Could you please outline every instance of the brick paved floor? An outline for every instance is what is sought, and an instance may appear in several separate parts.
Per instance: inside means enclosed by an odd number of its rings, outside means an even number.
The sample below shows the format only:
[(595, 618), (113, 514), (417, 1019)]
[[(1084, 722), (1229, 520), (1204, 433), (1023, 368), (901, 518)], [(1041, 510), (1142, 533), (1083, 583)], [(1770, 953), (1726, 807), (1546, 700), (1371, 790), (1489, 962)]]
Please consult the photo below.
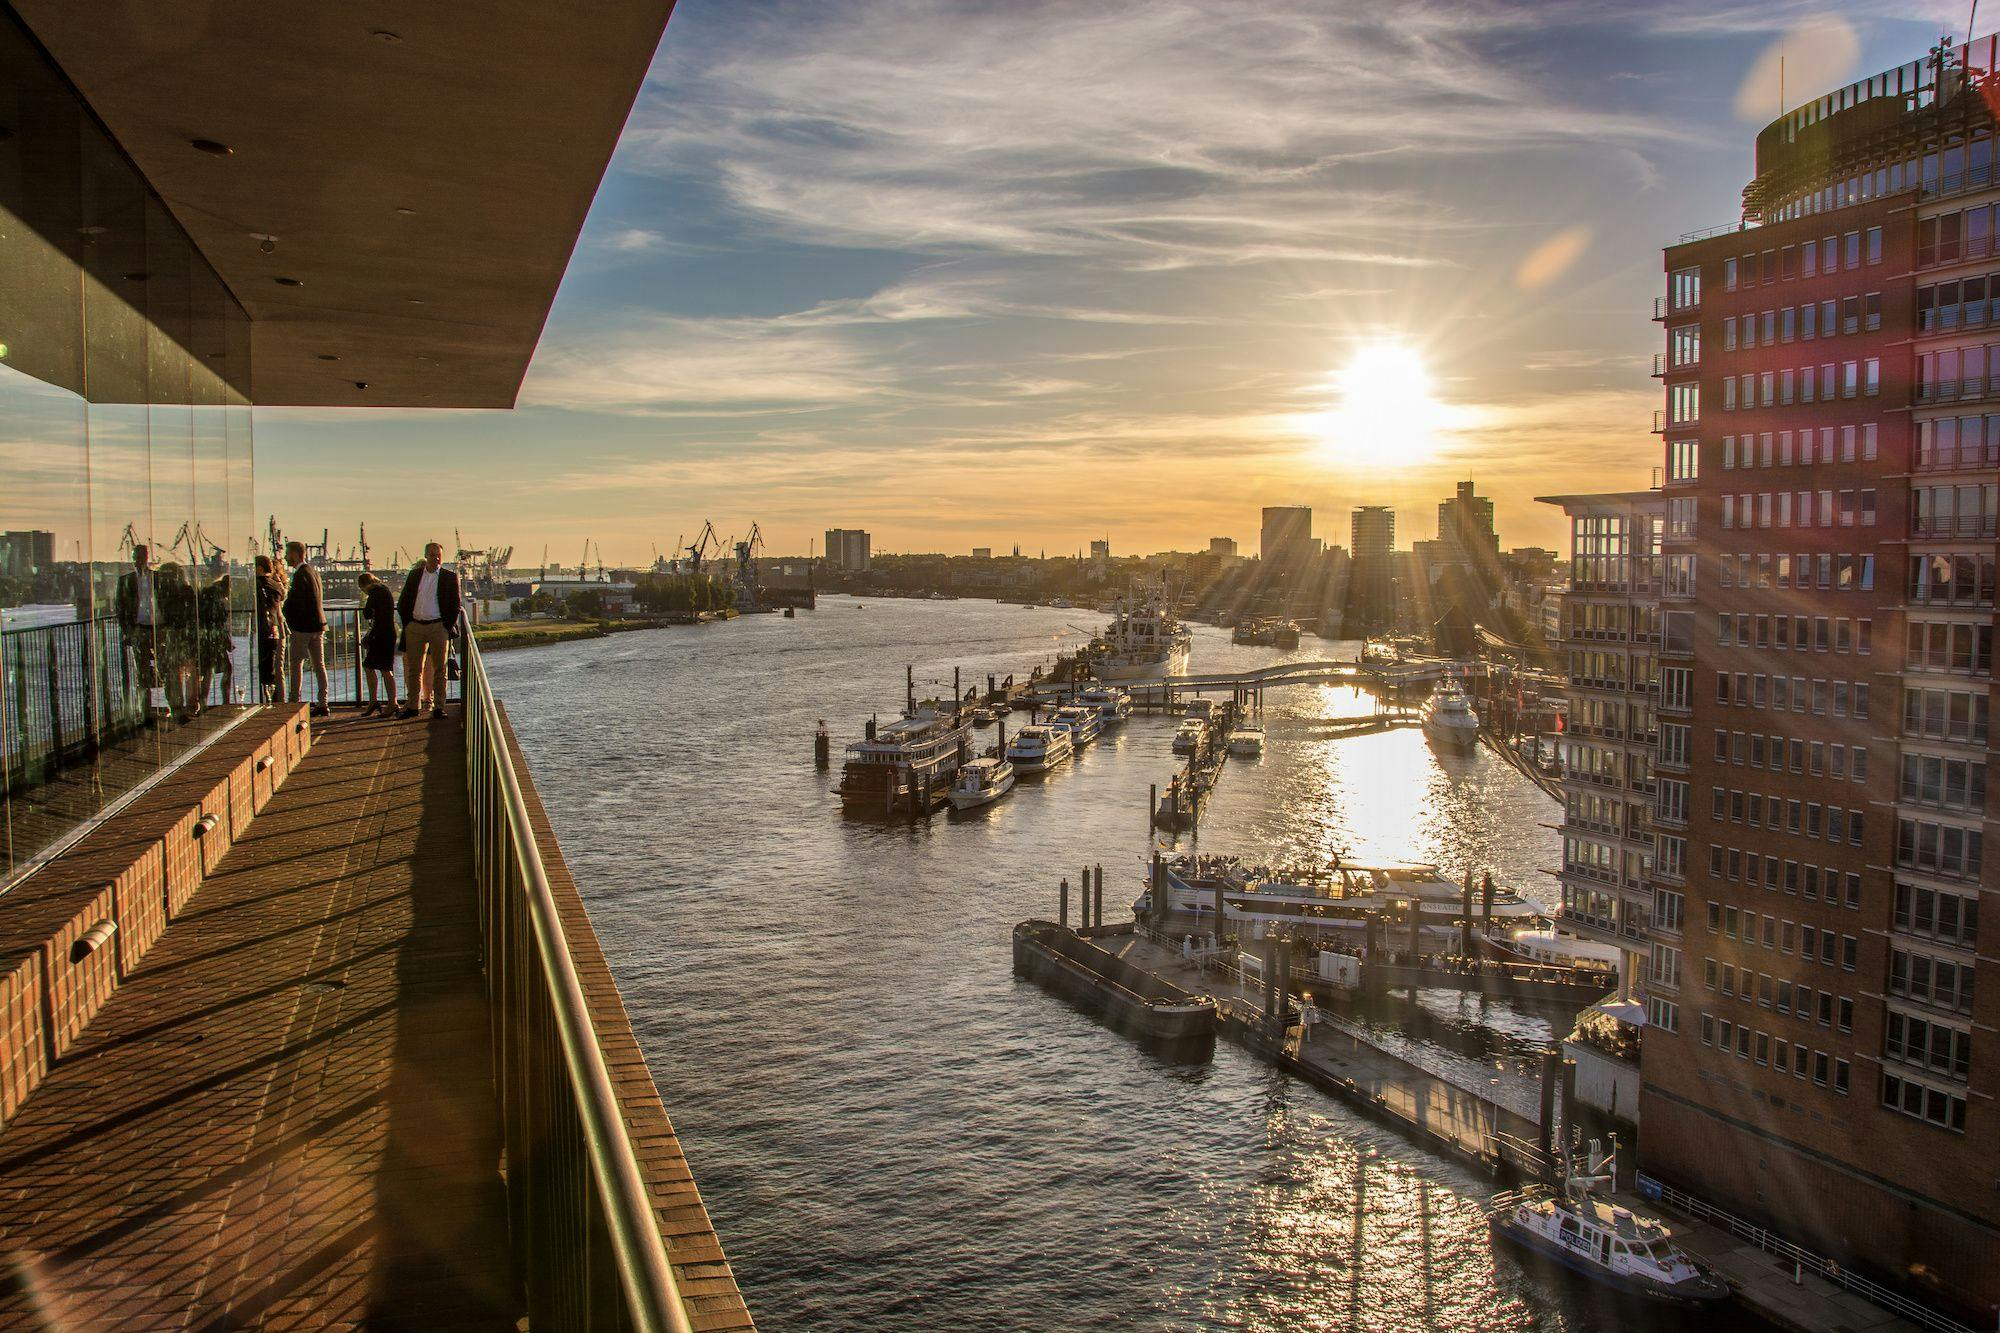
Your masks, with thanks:
[(0, 1302), (0, 1321), (76, 1327), (512, 1327), (518, 1314), (509, 1267), (486, 1017), (477, 966), (461, 731), (454, 720), (381, 723), (341, 714), (321, 728), (313, 752), (0, 1138), (0, 1249), (13, 1271)]

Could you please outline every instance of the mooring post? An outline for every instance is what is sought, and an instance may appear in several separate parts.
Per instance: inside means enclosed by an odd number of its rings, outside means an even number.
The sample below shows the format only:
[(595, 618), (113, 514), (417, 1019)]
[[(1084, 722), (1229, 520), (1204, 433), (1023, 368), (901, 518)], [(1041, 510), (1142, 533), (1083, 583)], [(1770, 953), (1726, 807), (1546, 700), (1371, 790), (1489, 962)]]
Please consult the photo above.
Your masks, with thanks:
[(1059, 896), (1059, 924), (1066, 927), (1068, 923), (1069, 893), (1069, 881), (1065, 878), (1060, 881)]
[(1163, 863), (1159, 852), (1156, 848), (1152, 854), (1152, 861), (1149, 881), (1157, 924), (1164, 926), (1167, 920), (1169, 908), (1164, 889)]
[(1472, 940), (1472, 873), (1469, 868), (1464, 872), (1462, 898), (1462, 912), (1460, 926), (1460, 957), (1468, 959), (1473, 955)]
[(815, 766), (822, 771), (830, 768), (830, 736), (824, 720), (820, 719), (816, 730), (814, 744)]
[[(1157, 782), (1149, 786), (1149, 800), (1147, 810), (1147, 827), (1150, 834), (1158, 807), (1158, 791)], [(1157, 852), (1154, 860), (1157, 864)]]
[(1577, 1067), (1575, 1060), (1566, 1058), (1562, 1061), (1561, 1076), (1561, 1096), (1560, 1115), (1564, 1142), (1571, 1141), (1577, 1121), (1575, 1115)]
[(1420, 966), (1422, 953), (1421, 926), (1421, 904), (1419, 899), (1413, 896), (1409, 903), (1410, 916), (1409, 942), (1412, 967)]
[(1552, 1048), (1543, 1051), (1540, 1084), (1540, 1114), (1537, 1146), (1543, 1160), (1543, 1171), (1545, 1179), (1554, 1179), (1554, 1160), (1553, 1155), (1556, 1094), (1561, 1073), (1562, 1057), (1559, 1048)]
[(1364, 914), (1364, 957), (1370, 961), (1374, 961), (1378, 950), (1380, 923), (1376, 914), (1371, 911)]
[(1093, 908), (1094, 924), (1101, 927), (1103, 923), (1103, 912), (1104, 874), (1101, 862), (1095, 866), (1095, 887), (1093, 901)]
[(914, 687), (914, 671), (913, 664), (906, 664), (906, 711), (913, 714), (915, 710)]
[(1276, 1014), (1281, 1032), (1285, 1028), (1289, 1005), (1289, 984), (1292, 944), (1290, 937), (1285, 935), (1279, 941), (1275, 979), (1276, 991)]
[(1482, 887), (1482, 917), (1485, 928), (1490, 932), (1495, 885), (1491, 871), (1484, 872)]

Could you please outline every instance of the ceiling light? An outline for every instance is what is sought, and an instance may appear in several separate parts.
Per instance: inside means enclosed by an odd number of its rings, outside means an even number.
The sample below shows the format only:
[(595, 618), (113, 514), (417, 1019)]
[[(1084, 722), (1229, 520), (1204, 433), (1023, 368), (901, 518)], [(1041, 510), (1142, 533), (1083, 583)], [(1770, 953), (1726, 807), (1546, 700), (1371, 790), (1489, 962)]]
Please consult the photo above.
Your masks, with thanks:
[(339, 360), (338, 356), (333, 354), (318, 354), (318, 359), (324, 362), (334, 362)]
[(416, 214), (416, 210), (412, 208), (404, 206), (398, 206), (394, 211), (400, 215), (413, 216)]
[(143, 282), (147, 281), (149, 274), (143, 271), (135, 271), (122, 274), (123, 280), (130, 282)]
[(281, 286), (296, 288), (304, 285), (302, 281), (294, 277), (284, 276), (274, 277), (274, 282)]
[(358, 390), (366, 391), (369, 387), (368, 381), (354, 381), (354, 387)]
[(386, 44), (393, 44), (401, 41), (400, 35), (392, 31), (381, 29), (371, 31), (371, 36), (377, 40)]
[(230, 146), (213, 140), (202, 138), (190, 140), (190, 146), (197, 151), (214, 156), (228, 156), (233, 154), (233, 150)]

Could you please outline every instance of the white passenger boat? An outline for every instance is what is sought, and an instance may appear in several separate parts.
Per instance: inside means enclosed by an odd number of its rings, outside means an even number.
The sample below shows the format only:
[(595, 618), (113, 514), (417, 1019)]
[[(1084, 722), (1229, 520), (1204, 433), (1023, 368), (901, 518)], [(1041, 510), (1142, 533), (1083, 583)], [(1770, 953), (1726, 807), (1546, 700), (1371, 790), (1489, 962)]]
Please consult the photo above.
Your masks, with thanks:
[(1423, 707), (1421, 716), (1424, 732), (1441, 748), (1466, 751), (1477, 744), (1479, 725), (1478, 717), (1465, 693), (1455, 681), (1447, 679), (1438, 683)]
[(1006, 795), (1014, 785), (1016, 776), (1014, 766), (1004, 758), (985, 757), (971, 760), (961, 766), (947, 796), (955, 809), (965, 810), (989, 804)]
[(1027, 725), (1018, 731), (1007, 746), (1005, 757), (1018, 773), (1042, 772), (1059, 764), (1071, 757), (1073, 750), (1070, 734), (1066, 729), (1048, 725)]
[(1108, 728), (1122, 723), (1131, 713), (1132, 701), (1130, 694), (1114, 687), (1099, 685), (1083, 690), (1075, 696), (1075, 703), (1098, 708), (1102, 728)]
[(1712, 1306), (1730, 1297), (1729, 1283), (1674, 1244), (1671, 1230), (1664, 1223), (1619, 1205), (1593, 1192), (1611, 1181), (1609, 1158), (1599, 1161), (1592, 1174), (1579, 1175), (1567, 1170), (1561, 1189), (1537, 1186), (1497, 1194), (1491, 1203), (1487, 1219), (1494, 1234), (1622, 1294), (1680, 1305)]
[(1051, 719), (1051, 725), (1068, 730), (1073, 749), (1079, 750), (1096, 739), (1100, 733), (1103, 725), (1102, 716), (1096, 708), (1084, 705), (1070, 705), (1059, 708)]
[[(1361, 863), (1338, 861), (1326, 865), (1270, 866), (1219, 853), (1186, 853), (1162, 863), (1162, 877), (1172, 912), (1212, 916), (1219, 889), (1226, 921), (1281, 926), (1306, 933), (1359, 931), (1366, 914), (1404, 911), (1414, 899), (1425, 917), (1443, 925), (1463, 915), (1464, 887), (1445, 878), (1436, 866), (1422, 863)], [(1518, 920), (1542, 915), (1542, 908), (1512, 890), (1496, 886), (1491, 913), (1495, 919)], [(1150, 889), (1134, 907), (1142, 917), (1151, 907)], [(1473, 911), (1482, 911), (1482, 886), (1474, 884)]]
[(867, 811), (892, 809), (918, 799), (922, 792), (942, 793), (968, 751), (968, 727), (961, 714), (924, 704), (897, 720), (879, 726), (871, 719), (865, 739), (848, 745), (839, 792), (845, 805)]
[(1256, 757), (1262, 754), (1264, 743), (1264, 733), (1261, 727), (1240, 724), (1231, 731), (1227, 744), (1228, 751), (1232, 756), (1247, 757)]
[(1115, 604), (1113, 620), (1090, 646), (1091, 670), (1103, 681), (1156, 680), (1184, 673), (1191, 649), (1191, 631), (1177, 619), (1173, 594), (1164, 579), (1142, 595), (1136, 591)]
[(1176, 731), (1172, 744), (1172, 749), (1175, 754), (1185, 755), (1194, 753), (1199, 747), (1207, 729), (1206, 725), (1202, 720), (1190, 718), (1182, 721)]

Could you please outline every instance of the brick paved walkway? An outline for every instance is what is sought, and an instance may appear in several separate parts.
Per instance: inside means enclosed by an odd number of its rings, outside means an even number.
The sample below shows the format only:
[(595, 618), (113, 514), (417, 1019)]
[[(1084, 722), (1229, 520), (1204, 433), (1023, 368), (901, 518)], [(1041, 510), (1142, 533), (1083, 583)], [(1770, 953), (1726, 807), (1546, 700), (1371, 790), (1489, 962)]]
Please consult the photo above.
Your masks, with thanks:
[(0, 1137), (0, 1248), (15, 1270), (0, 1303), (0, 1321), (99, 1327), (511, 1327), (519, 1313), (511, 1284), (485, 1009), (477, 966), (461, 732), (455, 720), (385, 723), (340, 716), (321, 728), (315, 749)]

